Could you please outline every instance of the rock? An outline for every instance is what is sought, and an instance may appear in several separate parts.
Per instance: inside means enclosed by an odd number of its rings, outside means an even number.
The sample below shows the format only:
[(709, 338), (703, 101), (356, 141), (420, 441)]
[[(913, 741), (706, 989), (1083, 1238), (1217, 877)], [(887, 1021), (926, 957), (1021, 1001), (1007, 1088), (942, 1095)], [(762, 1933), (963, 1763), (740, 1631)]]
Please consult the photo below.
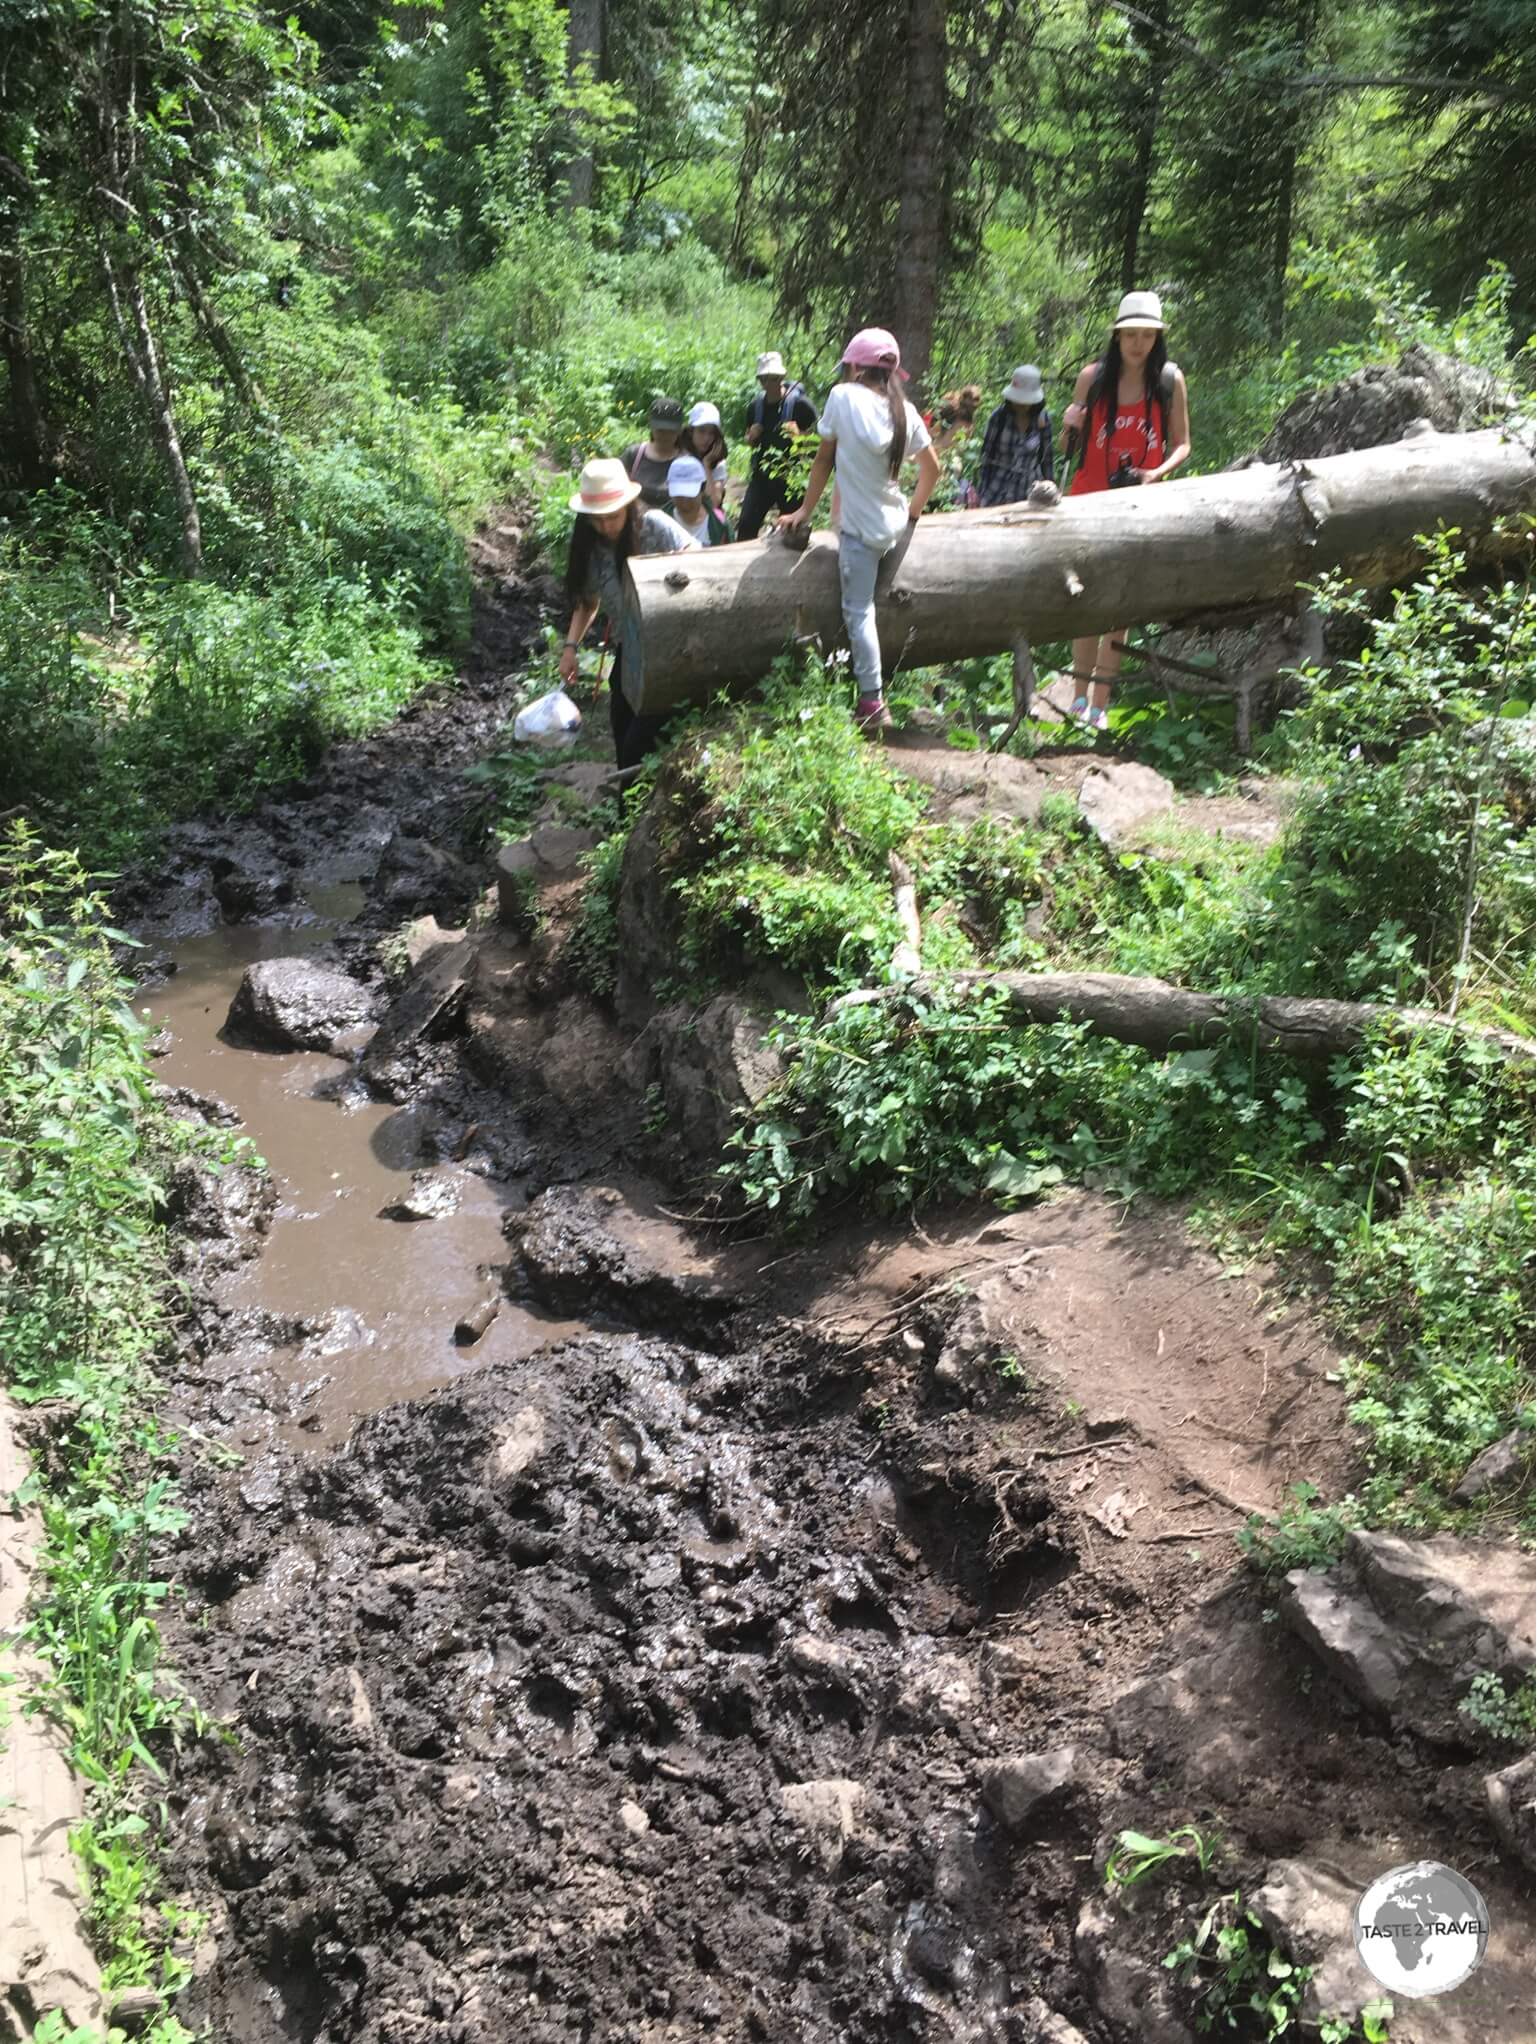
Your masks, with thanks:
[(787, 1660), (801, 1673), (821, 1682), (840, 1687), (852, 1687), (866, 1672), (864, 1666), (851, 1651), (840, 1643), (807, 1634), (793, 1639), (786, 1650)]
[(276, 1468), (270, 1464), (265, 1464), (245, 1475), (239, 1487), (242, 1502), (253, 1512), (269, 1512), (280, 1508), (283, 1504), (284, 1494), (281, 1478)]
[(425, 959), (444, 946), (455, 945), (462, 941), (466, 933), (462, 928), (443, 928), (432, 914), (417, 918), (407, 925), (403, 938), (403, 946), (408, 968), (412, 970), (420, 966)]
[(455, 1168), (424, 1168), (413, 1173), (408, 1190), (381, 1210), (382, 1217), (411, 1221), (443, 1218), (455, 1212), (460, 1204), (464, 1185), (464, 1175)]
[(1176, 795), (1172, 783), (1149, 767), (1133, 762), (1108, 762), (1091, 768), (1080, 789), (1079, 812), (1103, 843), (1112, 847), (1146, 817), (1171, 810)]
[(1364, 1885), (1330, 1863), (1283, 1859), (1267, 1868), (1265, 1884), (1249, 1896), (1249, 1905), (1275, 1944), (1296, 1963), (1314, 1968), (1303, 2009), (1315, 2022), (1320, 2011), (1353, 2019), (1364, 2005), (1381, 1996), (1382, 1990), (1364, 1968), (1355, 1949), (1352, 1930), (1353, 1912)]
[(632, 1800), (626, 1800), (621, 1803), (619, 1811), (620, 1822), (625, 1831), (632, 1836), (643, 1836), (650, 1828), (650, 1820), (644, 1809)]
[(1025, 2022), (1025, 2035), (1030, 2044), (1089, 2044), (1083, 2032), (1037, 1997), (1032, 1995), (1025, 1997), (1020, 2010)]
[(863, 1833), (867, 1795), (862, 1783), (846, 1778), (829, 1778), (782, 1786), (779, 1793), (784, 1811), (809, 1834), (815, 1849), (830, 1872), (838, 1866), (850, 1841)]
[(543, 873), (552, 876), (569, 874), (577, 869), (583, 856), (600, 842), (601, 833), (592, 828), (581, 828), (551, 823), (538, 826), (533, 832), (530, 841), (537, 864)]
[(976, 1300), (962, 1305), (949, 1324), (934, 1370), (935, 1385), (970, 1402), (983, 1402), (1000, 1391), (1002, 1383), (997, 1366), (999, 1347)]
[(1070, 1746), (1036, 1754), (1011, 1756), (995, 1762), (984, 1769), (981, 1780), (982, 1801), (998, 1822), (1012, 1834), (1021, 1831), (1039, 1806), (1077, 1783), (1079, 1776), (1077, 1749)]
[(1472, 1503), (1489, 1494), (1514, 1488), (1528, 1477), (1534, 1446), (1533, 1434), (1525, 1429), (1517, 1429), (1481, 1452), (1472, 1462), (1452, 1494), (1454, 1503)]
[(218, 1168), (184, 1156), (174, 1164), (165, 1183), (163, 1216), (172, 1238), (172, 1262), (180, 1272), (195, 1265), (225, 1270), (260, 1253), (276, 1207), (276, 1188), (269, 1174), (250, 1166), (232, 1164)]
[(954, 1656), (941, 1655), (918, 1666), (904, 1680), (898, 1698), (898, 1709), (908, 1718), (921, 1724), (965, 1722), (974, 1713), (977, 1697), (974, 1678), (969, 1664)]
[(1120, 2040), (1140, 2040), (1140, 2044), (1196, 2044), (1192, 2031), (1174, 2011), (1172, 1982), (1160, 1966), (1123, 1949), (1119, 1941), (1130, 1932), (1106, 1899), (1094, 1895), (1082, 1907), (1074, 1934), (1074, 1955), (1092, 2005), (1105, 2022), (1109, 2034)]
[(476, 874), (462, 860), (425, 840), (396, 832), (389, 840), (379, 864), (374, 884), (375, 898), (391, 909), (430, 913), (436, 917), (460, 915), (479, 889)]
[(251, 868), (221, 859), (213, 863), (213, 892), (227, 921), (236, 923), (250, 921), (271, 915), (294, 898), (294, 887), (291, 879), (281, 868), (273, 866)]
[(421, 1042), (442, 1040), (460, 1024), (467, 1000), (467, 989), (475, 957), (475, 940), (465, 937), (431, 950), (414, 969), (391, 1000), (362, 1060), (363, 1075), (371, 1081)]
[(374, 1001), (367, 989), (351, 978), (300, 956), (262, 961), (247, 967), (230, 1007), (226, 1025), (230, 1035), (263, 1047), (335, 1051), (353, 1032), (373, 1019)]
[(669, 1132), (694, 1156), (714, 1163), (741, 1116), (754, 1108), (783, 1077), (785, 1068), (780, 1054), (767, 1039), (771, 1021), (738, 996), (721, 995), (698, 1011), (683, 1007), (666, 1008), (653, 1019), (647, 1047), (665, 1107)]
[(1501, 1770), (1486, 1777), (1484, 1784), (1491, 1819), (1506, 1851), (1530, 1870), (1534, 1864), (1534, 1798), (1537, 1794), (1537, 1767), (1530, 1753)]
[(1437, 431), (1455, 432), (1494, 422), (1511, 407), (1512, 399), (1487, 373), (1417, 345), (1406, 350), (1396, 364), (1375, 364), (1356, 372), (1322, 392), (1309, 392), (1292, 403), (1257, 450), (1232, 466), (1298, 461), (1381, 446), (1404, 437), (1410, 425), (1423, 418)]
[(547, 1425), (545, 1414), (538, 1407), (526, 1406), (517, 1411), (495, 1440), (489, 1460), (489, 1478), (490, 1482), (505, 1481), (521, 1476), (537, 1462), (546, 1445)]
[(1458, 1718), (1457, 1706), (1472, 1676), (1483, 1669), (1519, 1681), (1529, 1677), (1534, 1667), (1531, 1556), (1495, 1544), (1448, 1536), (1415, 1540), (1384, 1533), (1351, 1533), (1343, 1562), (1321, 1575), (1297, 1570), (1288, 1575), (1280, 1606), (1287, 1622), (1352, 1694), (1367, 1707), (1427, 1738), (1466, 1744), (1467, 1722)]
[(531, 909), (539, 871), (539, 863), (530, 841), (526, 839), (504, 845), (496, 856), (496, 880), (498, 899), (498, 919), (503, 924), (526, 935), (530, 923)]
[(608, 1312), (630, 1325), (707, 1340), (741, 1304), (740, 1296), (717, 1280), (708, 1261), (697, 1253), (682, 1227), (664, 1217), (640, 1214), (611, 1188), (565, 1185), (550, 1187), (522, 1211), (507, 1215), (503, 1230), (517, 1252), (514, 1266), (528, 1292), (541, 1304), (577, 1318)]

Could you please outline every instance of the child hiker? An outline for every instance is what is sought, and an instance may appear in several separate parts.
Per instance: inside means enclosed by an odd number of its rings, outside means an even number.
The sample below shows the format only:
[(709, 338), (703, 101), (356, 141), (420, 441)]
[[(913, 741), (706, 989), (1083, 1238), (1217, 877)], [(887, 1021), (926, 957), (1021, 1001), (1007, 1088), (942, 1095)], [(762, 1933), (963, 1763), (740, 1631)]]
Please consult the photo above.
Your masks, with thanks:
[(698, 547), (708, 547), (732, 543), (733, 534), (725, 514), (711, 501), (709, 482), (704, 462), (688, 454), (681, 454), (671, 463), (668, 473), (669, 500), (665, 510)]
[[(572, 613), (559, 660), (562, 683), (573, 688), (578, 675), (578, 648), (598, 615), (616, 622), (621, 608), (623, 564), (633, 555), (683, 552), (696, 543), (672, 518), (641, 503), (642, 488), (617, 459), (592, 459), (582, 469), (578, 490), (568, 501), (576, 516), (571, 537), (566, 583)], [(609, 679), (611, 724), (619, 767), (637, 766), (659, 737), (663, 720), (640, 715), (630, 707), (621, 686), (621, 650), (616, 644)]]
[[(889, 727), (875, 614), (876, 579), (883, 558), (907, 538), (932, 493), (941, 469), (922, 418), (903, 395), (898, 343), (888, 331), (871, 327), (853, 335), (841, 358), (845, 377), (830, 393), (817, 426), (821, 437), (802, 506), (780, 516), (781, 529), (806, 525), (835, 469), (840, 500), (839, 570), (843, 613), (858, 690), (854, 717), (861, 730), (872, 736)], [(918, 476), (910, 504), (903, 498), (898, 481), (904, 462), (917, 456)]]
[(1051, 419), (1045, 404), (1045, 390), (1039, 369), (1030, 363), (1016, 367), (985, 430), (978, 472), (978, 497), (983, 508), (1024, 502), (1035, 481), (1054, 481)]
[[(1161, 301), (1156, 293), (1135, 290), (1122, 297), (1104, 356), (1083, 366), (1064, 417), (1064, 448), (1076, 439), (1083, 449), (1082, 463), (1068, 491), (1070, 497), (1159, 482), (1188, 460), (1191, 449), (1187, 392), (1184, 375), (1167, 356)], [(1126, 628), (1073, 641), (1075, 692), (1069, 715), (1095, 730), (1105, 730), (1112, 686), (1120, 668)]]

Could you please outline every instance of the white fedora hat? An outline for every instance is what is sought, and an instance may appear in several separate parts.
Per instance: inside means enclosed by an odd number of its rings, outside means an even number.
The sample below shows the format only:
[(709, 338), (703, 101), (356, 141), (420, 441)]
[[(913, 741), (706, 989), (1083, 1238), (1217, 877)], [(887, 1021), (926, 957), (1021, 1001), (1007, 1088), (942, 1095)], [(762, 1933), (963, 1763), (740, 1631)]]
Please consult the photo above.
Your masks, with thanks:
[(620, 460), (609, 458), (594, 458), (586, 463), (581, 472), (578, 491), (568, 499), (569, 507), (575, 512), (596, 516), (606, 515), (627, 507), (641, 494), (641, 485), (631, 480)]
[(1114, 324), (1116, 329), (1129, 326), (1151, 327), (1161, 329), (1165, 326), (1160, 298), (1156, 293), (1149, 291), (1132, 291), (1122, 297)]
[(1043, 402), (1045, 394), (1041, 373), (1035, 365), (1024, 364), (1015, 368), (1002, 394), (1005, 401), (1034, 406)]

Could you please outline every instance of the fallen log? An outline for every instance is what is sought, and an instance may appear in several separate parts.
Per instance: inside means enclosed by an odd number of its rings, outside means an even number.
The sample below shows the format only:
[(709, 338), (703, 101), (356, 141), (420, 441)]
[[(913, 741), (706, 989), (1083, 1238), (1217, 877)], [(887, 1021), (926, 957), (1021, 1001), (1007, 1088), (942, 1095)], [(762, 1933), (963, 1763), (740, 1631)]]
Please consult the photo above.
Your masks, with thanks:
[(1537, 1044), (1503, 1029), (1473, 1026), (1437, 1011), (1303, 997), (1271, 996), (1218, 996), (1184, 989), (1155, 978), (1096, 973), (996, 973), (974, 970), (916, 977), (899, 986), (853, 991), (830, 1004), (829, 1015), (851, 1007), (925, 999), (958, 986), (999, 989), (1021, 1022), (1047, 1024), (1063, 1019), (1091, 1025), (1099, 1033), (1161, 1053), (1198, 1048), (1228, 1040), (1302, 1060), (1322, 1061), (1357, 1050), (1368, 1034), (1384, 1027), (1402, 1036), (1444, 1030), (1492, 1043), (1510, 1064), (1529, 1065), (1537, 1060)]
[[(1526, 533), (1500, 522), (1530, 511), (1535, 470), (1530, 436), (1501, 430), (1443, 436), (1426, 427), (1389, 446), (1283, 466), (1262, 466), (1060, 502), (925, 516), (876, 606), (886, 669), (1008, 652), (1022, 637), (1036, 644), (1154, 620), (1169, 622), (1292, 598), (1300, 586), (1337, 567), (1365, 585), (1389, 584), (1414, 569), (1418, 536), (1447, 526), (1459, 529), (1477, 551), (1505, 556), (1528, 546)], [(761, 541), (628, 561), (622, 626), (624, 691), (636, 709), (656, 715), (760, 679), (787, 646), (817, 638), (829, 650), (843, 640), (835, 539), (818, 533), (803, 551)]]

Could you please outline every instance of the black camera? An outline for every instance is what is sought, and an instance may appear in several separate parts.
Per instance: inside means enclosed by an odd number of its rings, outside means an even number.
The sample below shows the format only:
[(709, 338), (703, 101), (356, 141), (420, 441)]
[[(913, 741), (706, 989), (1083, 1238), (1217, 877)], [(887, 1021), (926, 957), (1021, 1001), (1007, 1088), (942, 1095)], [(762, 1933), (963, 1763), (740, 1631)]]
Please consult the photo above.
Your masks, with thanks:
[(1139, 486), (1143, 480), (1129, 455), (1122, 454), (1116, 472), (1109, 477), (1108, 487), (1112, 489)]

